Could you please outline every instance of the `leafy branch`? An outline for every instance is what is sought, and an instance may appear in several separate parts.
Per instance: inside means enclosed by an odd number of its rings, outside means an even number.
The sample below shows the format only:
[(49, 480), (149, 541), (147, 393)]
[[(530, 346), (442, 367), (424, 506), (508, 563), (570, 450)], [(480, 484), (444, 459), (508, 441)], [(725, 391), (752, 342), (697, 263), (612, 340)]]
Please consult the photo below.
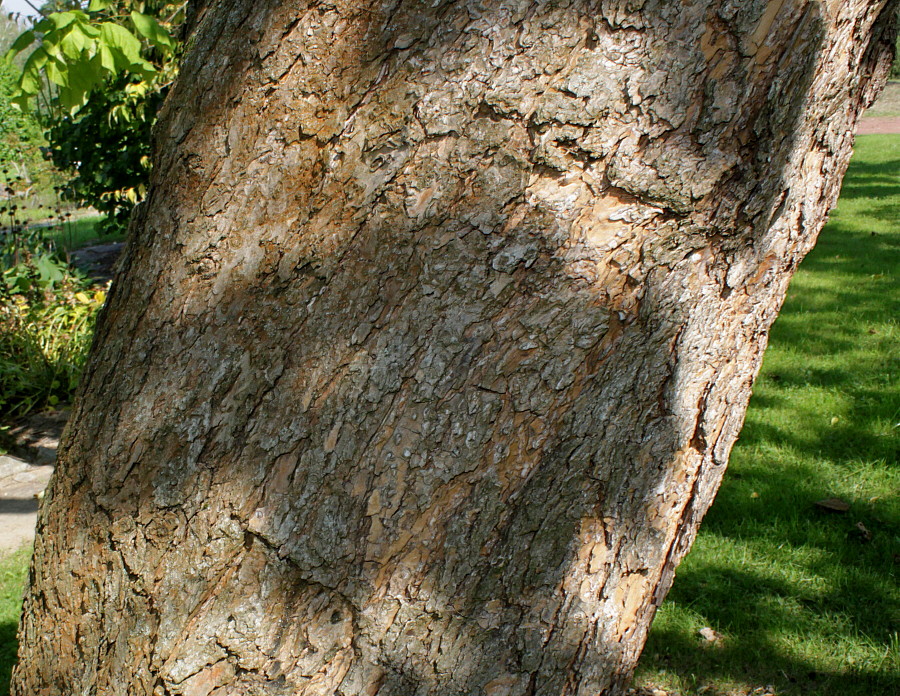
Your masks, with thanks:
[(42, 16), (31, 29), (20, 34), (6, 55), (7, 65), (23, 64), (14, 97), (18, 107), (27, 110), (29, 104), (36, 101), (48, 146), (45, 151), (58, 169), (72, 173), (63, 195), (104, 213), (103, 231), (122, 230), (135, 203), (143, 197), (149, 175), (150, 132), (165, 93), (177, 74), (181, 47), (179, 37), (187, 3), (183, 0), (57, 0), (43, 3)]
[(161, 68), (144, 57), (145, 47), (155, 49), (161, 59), (158, 63), (164, 66), (174, 55), (177, 43), (167, 29), (155, 17), (133, 9), (125, 16), (112, 0), (91, 0), (86, 10), (76, 9), (47, 13), (31, 29), (24, 32), (15, 40), (5, 57), (7, 62), (36, 45), (25, 61), (14, 102), (24, 110), (33, 98), (40, 94), (45, 79), (57, 87), (52, 100), (64, 115), (73, 116), (85, 105), (91, 92), (122, 75), (132, 75), (149, 84), (159, 81)]

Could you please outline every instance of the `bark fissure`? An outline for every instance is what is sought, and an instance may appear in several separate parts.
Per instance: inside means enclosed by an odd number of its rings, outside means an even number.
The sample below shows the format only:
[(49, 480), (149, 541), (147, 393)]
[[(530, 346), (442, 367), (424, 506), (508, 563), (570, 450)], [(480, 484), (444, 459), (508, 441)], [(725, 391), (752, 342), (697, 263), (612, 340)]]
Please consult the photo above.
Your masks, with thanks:
[(120, 274), (100, 321), (85, 383), (43, 511), (13, 693), (151, 693), (160, 696), (490, 694), (494, 696), (622, 694), (653, 616), (719, 485), (787, 279), (814, 241), (846, 167), (856, 117), (887, 73), (893, 1), (703, 0), (689, 4), (655, 0), (443, 2), (392, 0), (382, 3), (222, 0), (194, 5), (192, 47), (157, 127), (152, 193), (136, 213)]

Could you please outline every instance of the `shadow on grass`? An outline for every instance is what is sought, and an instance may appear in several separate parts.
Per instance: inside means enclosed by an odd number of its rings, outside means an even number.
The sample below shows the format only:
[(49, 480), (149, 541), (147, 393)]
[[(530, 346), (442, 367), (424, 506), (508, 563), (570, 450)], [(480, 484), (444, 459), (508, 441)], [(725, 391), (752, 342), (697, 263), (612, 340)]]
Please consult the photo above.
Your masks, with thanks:
[[(853, 374), (835, 370), (810, 370), (806, 383), (815, 386), (821, 385), (829, 390), (839, 389), (840, 402), (834, 410), (849, 411), (848, 415), (833, 413), (824, 400), (816, 404), (792, 404), (793, 385), (803, 385), (803, 376), (786, 371), (782, 381), (787, 387), (780, 393), (769, 393), (754, 400), (758, 409), (777, 408), (792, 412), (792, 422), (782, 424), (763, 419), (754, 414), (748, 419), (741, 438), (742, 446), (778, 446), (791, 448), (795, 451), (826, 458), (833, 463), (846, 466), (861, 461), (881, 461), (888, 462), (897, 460), (897, 440), (878, 425), (896, 420), (898, 408), (897, 402), (885, 399), (882, 391), (853, 385)], [(834, 424), (830, 419), (838, 419)]]
[[(830, 491), (818, 484), (815, 466), (797, 465), (774, 477), (768, 467), (750, 463), (734, 476), (705, 522), (705, 534), (716, 537), (713, 543), (727, 545), (737, 543), (770, 551), (768, 558), (761, 553), (758, 562), (772, 564), (789, 564), (783, 573), (801, 578), (794, 586), (793, 592), (807, 592), (803, 584), (824, 588), (815, 595), (826, 603), (820, 606), (841, 611), (845, 621), (878, 641), (888, 641), (900, 622), (900, 601), (881, 591), (895, 586), (897, 542), (900, 538), (900, 520), (895, 506), (863, 497), (847, 500), (851, 507), (847, 513), (836, 513), (817, 507), (815, 502), (829, 496)], [(673, 599), (706, 606), (724, 623), (750, 621), (744, 628), (752, 628), (759, 617), (731, 613), (734, 601), (716, 604), (710, 579), (738, 572), (732, 567), (701, 560), (686, 567), (672, 593)], [(778, 580), (754, 579), (742, 589), (742, 598), (755, 594), (767, 596)], [(896, 617), (896, 622), (885, 623), (885, 614)], [(702, 596), (691, 597), (695, 590), (702, 590)], [(696, 582), (690, 580), (695, 574), (703, 580)]]
[[(774, 445), (822, 456), (840, 465), (861, 461), (898, 461), (898, 440), (895, 433), (882, 432), (884, 423), (895, 423), (900, 412), (900, 399), (890, 387), (899, 366), (890, 318), (900, 315), (891, 279), (898, 256), (896, 246), (869, 236), (862, 236), (841, 225), (832, 224), (818, 249), (803, 264), (803, 274), (772, 331), (770, 352), (756, 386), (739, 448)], [(838, 269), (833, 261), (836, 251), (842, 262)]]
[(9, 692), (12, 668), (15, 663), (18, 644), (16, 639), (17, 631), (17, 624), (13, 621), (4, 621), (0, 623), (0, 696), (8, 696)]
[(868, 210), (868, 215), (872, 217), (883, 219), (892, 223), (895, 224), (900, 220), (900, 210), (894, 205), (886, 204), (888, 205), (880, 205), (872, 207)]
[[(827, 696), (900, 694), (900, 656), (897, 628), (900, 624), (900, 503), (896, 486), (900, 405), (897, 390), (896, 318), (900, 313), (894, 279), (897, 269), (900, 159), (887, 162), (853, 161), (843, 190), (841, 207), (814, 250), (804, 262), (771, 335), (770, 346), (729, 471), (700, 532), (695, 548), (679, 569), (674, 586), (647, 643), (639, 673), (654, 683), (674, 679), (680, 693), (713, 696), (751, 693), (755, 687), (773, 685), (778, 696)], [(836, 495), (851, 504), (844, 514), (821, 510), (815, 502)], [(696, 632), (706, 625), (726, 635), (721, 644), (708, 644)], [(874, 207), (853, 199), (865, 197), (887, 198)], [(867, 157), (877, 158), (877, 141), (866, 141)]]
[[(722, 645), (702, 646), (700, 640), (689, 640), (683, 632), (662, 630), (653, 634), (647, 645), (646, 653), (664, 670), (685, 672), (689, 681), (702, 686), (704, 696), (730, 696), (734, 690), (709, 684), (710, 679), (740, 683), (749, 681), (755, 684), (775, 686), (778, 696), (840, 696), (841, 694), (867, 692), (873, 696), (895, 694), (898, 686), (897, 678), (877, 670), (863, 669), (838, 672), (818, 671), (815, 662), (787, 656), (782, 646), (773, 645), (767, 637), (767, 633), (760, 631), (736, 641), (727, 641)], [(764, 612), (758, 620), (765, 623), (766, 617)], [(704, 675), (700, 680), (694, 675)]]
[[(747, 693), (755, 686), (773, 685), (778, 696), (844, 696), (848, 694), (900, 694), (900, 674), (896, 654), (900, 607), (895, 589), (900, 522), (892, 511), (863, 500), (850, 500), (851, 510), (845, 514), (830, 513), (813, 506), (825, 493), (817, 486), (814, 467), (797, 466), (772, 477), (771, 467), (750, 464), (726, 483), (705, 523), (695, 557), (681, 567), (658, 626), (651, 634), (642, 661), (642, 671), (656, 680), (661, 673), (677, 676), (685, 694), (702, 693), (709, 695)], [(708, 644), (696, 632), (706, 625), (727, 635), (721, 645)], [(875, 665), (871, 654), (882, 651), (884, 663)], [(745, 690), (730, 690), (728, 683), (744, 685)], [(741, 555), (750, 560), (742, 564), (733, 560)], [(683, 625), (687, 614), (691, 625)]]
[(845, 200), (859, 198), (880, 198), (896, 195), (896, 172), (900, 170), (900, 159), (881, 162), (860, 162), (855, 165), (853, 171), (848, 173), (841, 191), (841, 198)]

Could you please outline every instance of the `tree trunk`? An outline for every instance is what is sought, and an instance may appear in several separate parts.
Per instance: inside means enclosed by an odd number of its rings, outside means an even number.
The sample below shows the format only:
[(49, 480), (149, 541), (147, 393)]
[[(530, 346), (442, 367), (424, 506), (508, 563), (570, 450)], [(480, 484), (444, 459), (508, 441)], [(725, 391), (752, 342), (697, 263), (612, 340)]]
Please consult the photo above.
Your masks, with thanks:
[(19, 696), (91, 694), (509, 695), (620, 694), (635, 665), (651, 620), (717, 489), (742, 420), (769, 330), (794, 269), (812, 245), (838, 192), (859, 115), (884, 81), (891, 57), (896, 0), (485, 0), (381, 3), (220, 0), (199, 9), (189, 55), (156, 130), (154, 179), (148, 201), (139, 207), (42, 514), (12, 691)]

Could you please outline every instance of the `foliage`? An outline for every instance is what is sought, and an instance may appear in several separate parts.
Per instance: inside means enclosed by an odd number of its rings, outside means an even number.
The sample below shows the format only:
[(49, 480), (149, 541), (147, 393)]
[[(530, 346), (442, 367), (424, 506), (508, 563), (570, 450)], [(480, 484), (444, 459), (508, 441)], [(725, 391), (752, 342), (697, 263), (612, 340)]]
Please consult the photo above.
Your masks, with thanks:
[(36, 119), (29, 114), (14, 107), (13, 102), (16, 87), (17, 71), (16, 66), (4, 62), (0, 66), (0, 162), (4, 163), (26, 157), (33, 161), (40, 159), (39, 147), (42, 140), (40, 127)]
[[(860, 136), (839, 203), (821, 237), (792, 282), (785, 306), (775, 325), (742, 433), (717, 499), (701, 527), (693, 549), (678, 570), (673, 589), (655, 621), (639, 671), (640, 681), (683, 694), (745, 695), (770, 684), (779, 696), (863, 696), (896, 693), (900, 678), (900, 468), (896, 465), (900, 427), (897, 277), (900, 242), (900, 135)], [(844, 514), (818, 509), (816, 501), (835, 496), (851, 504)], [(725, 635), (719, 644), (708, 643), (697, 634), (705, 626)]]
[[(145, 46), (150, 45), (164, 55), (173, 52), (174, 43), (167, 32), (154, 17), (132, 10), (126, 17), (120, 14), (124, 6), (136, 3), (91, 0), (86, 12), (77, 8), (48, 13), (29, 30), (22, 33), (11, 46), (7, 57), (12, 58), (38, 42), (26, 59), (20, 80), (16, 102), (25, 109), (30, 100), (42, 93), (45, 78), (56, 87), (55, 92), (48, 100), (53, 100), (57, 109), (65, 115), (73, 116), (86, 104), (88, 95), (107, 81), (128, 73), (144, 80), (154, 80), (157, 75), (157, 67), (142, 56)], [(132, 30), (123, 25), (123, 19), (129, 23)]]
[[(14, 186), (16, 191), (27, 190), (33, 186), (40, 188), (48, 185), (51, 173), (40, 149), (44, 143), (41, 126), (32, 113), (23, 111), (13, 105), (20, 71), (17, 65), (5, 61), (0, 63), (0, 167), (4, 170), (0, 185), (5, 198), (7, 185)], [(21, 26), (6, 16), (0, 15), (0, 53), (4, 53), (12, 43), (14, 36), (21, 31)]]
[(6, 417), (17, 416), (71, 399), (77, 386), (90, 343), (95, 317), (105, 299), (105, 290), (90, 290), (85, 280), (71, 271), (67, 265), (45, 251), (32, 252), (19, 249), (13, 258), (14, 262), (5, 268), (0, 279), (0, 411)]
[(7, 56), (7, 61), (33, 47), (24, 64), (17, 99), (20, 105), (37, 99), (49, 142), (49, 152), (56, 167), (75, 171), (65, 193), (80, 203), (90, 205), (106, 215), (104, 230), (111, 231), (123, 228), (134, 204), (143, 197), (149, 172), (150, 133), (159, 105), (177, 71), (178, 40), (174, 38), (184, 18), (185, 2), (122, 0), (91, 0), (89, 4), (73, 1), (51, 3), (54, 9), (17, 39)]
[[(115, 233), (125, 228), (132, 208), (144, 196), (149, 175), (150, 135), (158, 105), (162, 101), (163, 92), (154, 90), (144, 93), (142, 86), (132, 83), (128, 77), (122, 77), (93, 93), (76, 118), (65, 117), (48, 121), (49, 152), (55, 166), (73, 171), (74, 175), (63, 190), (65, 195), (95, 208), (105, 216), (100, 228), (104, 232)], [(127, 114), (117, 119), (109, 116), (114, 113)]]
[(896, 80), (900, 79), (900, 37), (898, 37), (896, 44), (895, 55), (895, 59), (893, 64), (889, 75), (890, 79)]

